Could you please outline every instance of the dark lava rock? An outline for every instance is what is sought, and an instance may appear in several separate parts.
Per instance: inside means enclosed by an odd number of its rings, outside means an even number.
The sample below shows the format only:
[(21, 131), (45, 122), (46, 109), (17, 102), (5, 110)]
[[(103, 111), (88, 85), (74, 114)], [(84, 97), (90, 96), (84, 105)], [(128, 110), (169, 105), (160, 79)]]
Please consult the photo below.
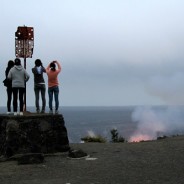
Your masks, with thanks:
[(70, 158), (79, 158), (86, 157), (88, 154), (81, 150), (70, 150), (68, 156)]

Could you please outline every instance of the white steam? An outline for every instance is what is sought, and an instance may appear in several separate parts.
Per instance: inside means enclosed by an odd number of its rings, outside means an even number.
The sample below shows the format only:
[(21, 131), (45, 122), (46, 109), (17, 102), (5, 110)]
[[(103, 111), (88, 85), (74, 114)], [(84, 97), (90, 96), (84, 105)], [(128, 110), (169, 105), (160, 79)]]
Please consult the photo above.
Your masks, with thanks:
[(131, 142), (135, 141), (147, 140), (151, 140), (155, 139), (159, 136), (161, 136), (166, 135), (166, 136), (170, 135), (183, 134), (184, 130), (184, 107), (182, 106), (169, 106), (167, 107), (137, 107), (132, 114), (132, 121), (137, 123), (137, 128), (134, 133), (130, 136), (129, 141)]
[(95, 131), (89, 130), (88, 129), (87, 133), (89, 137), (96, 137), (96, 134), (93, 132)]
[(153, 107), (147, 108), (149, 107), (140, 107), (136, 108), (132, 114), (132, 120), (137, 123), (137, 128), (133, 135), (131, 135), (129, 141), (134, 141), (149, 140), (156, 139), (158, 136), (169, 135), (183, 134), (184, 130), (184, 106), (180, 106), (184, 104), (184, 74), (179, 72), (172, 75), (165, 75), (155, 76), (148, 80), (146, 87), (148, 93), (152, 95), (159, 98), (165, 102), (169, 106), (153, 108)]

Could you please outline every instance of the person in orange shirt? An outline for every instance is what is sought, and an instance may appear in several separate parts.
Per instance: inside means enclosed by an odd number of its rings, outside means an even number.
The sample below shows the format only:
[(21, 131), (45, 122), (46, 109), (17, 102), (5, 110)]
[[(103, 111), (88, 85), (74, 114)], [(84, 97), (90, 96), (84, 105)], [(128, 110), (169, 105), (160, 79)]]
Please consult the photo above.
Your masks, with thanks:
[[(49, 109), (50, 109), (49, 113), (53, 114), (52, 101), (53, 103), (53, 97), (54, 95), (55, 103), (55, 114), (57, 114), (60, 112), (58, 111), (59, 105), (59, 88), (58, 75), (61, 71), (61, 66), (59, 62), (58, 61), (54, 61), (52, 62), (47, 66), (46, 71), (46, 72), (48, 76), (48, 87), (49, 103)], [(57, 69), (56, 67), (57, 64)]]

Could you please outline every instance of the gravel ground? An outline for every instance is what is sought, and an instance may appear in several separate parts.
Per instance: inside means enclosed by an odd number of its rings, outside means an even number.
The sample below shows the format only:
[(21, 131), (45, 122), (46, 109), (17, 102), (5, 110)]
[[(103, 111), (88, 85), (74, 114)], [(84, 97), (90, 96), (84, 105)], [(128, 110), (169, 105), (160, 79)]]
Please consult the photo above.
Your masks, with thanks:
[(156, 141), (133, 143), (96, 143), (74, 144), (70, 144), (71, 148), (77, 150), (81, 149), (85, 152), (89, 154), (89, 158), (73, 159), (67, 158), (67, 153), (64, 153), (56, 155), (46, 156), (44, 163), (40, 164), (26, 165), (18, 165), (16, 161), (8, 161), (0, 163), (0, 184), (184, 184), (184, 136), (179, 136), (177, 137), (169, 138)]

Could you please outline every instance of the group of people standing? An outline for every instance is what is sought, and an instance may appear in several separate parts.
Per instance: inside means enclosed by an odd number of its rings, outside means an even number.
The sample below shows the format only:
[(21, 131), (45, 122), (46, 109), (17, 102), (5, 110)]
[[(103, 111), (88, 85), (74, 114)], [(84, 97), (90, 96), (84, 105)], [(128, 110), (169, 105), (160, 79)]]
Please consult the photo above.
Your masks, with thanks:
[[(55, 114), (59, 113), (58, 108), (59, 110), (59, 88), (58, 75), (61, 71), (61, 66), (59, 62), (57, 61), (53, 61), (46, 67), (48, 68), (44, 68), (40, 59), (36, 59), (35, 61), (35, 65), (32, 69), (32, 72), (34, 76), (34, 84), (35, 100), (36, 112), (39, 113), (45, 113), (46, 101), (45, 95), (46, 91), (46, 86), (45, 81), (42, 73), (46, 73), (48, 77), (48, 87), (49, 105), (49, 109), (50, 109), (49, 113), (53, 114), (53, 97), (54, 95), (55, 103)], [(7, 86), (7, 114), (11, 114), (11, 107), (12, 95), (13, 97), (13, 111), (14, 115), (23, 115), (24, 107), (24, 102), (25, 86), (27, 81), (29, 80), (30, 76), (27, 72), (22, 66), (21, 64), (21, 60), (17, 57), (14, 61), (10, 60), (8, 63), (5, 73), (6, 78), (8, 82), (6, 86)], [(39, 97), (41, 93), (42, 104), (42, 108), (40, 110), (39, 101)], [(18, 114), (18, 98), (19, 100), (19, 105), (20, 111)]]

